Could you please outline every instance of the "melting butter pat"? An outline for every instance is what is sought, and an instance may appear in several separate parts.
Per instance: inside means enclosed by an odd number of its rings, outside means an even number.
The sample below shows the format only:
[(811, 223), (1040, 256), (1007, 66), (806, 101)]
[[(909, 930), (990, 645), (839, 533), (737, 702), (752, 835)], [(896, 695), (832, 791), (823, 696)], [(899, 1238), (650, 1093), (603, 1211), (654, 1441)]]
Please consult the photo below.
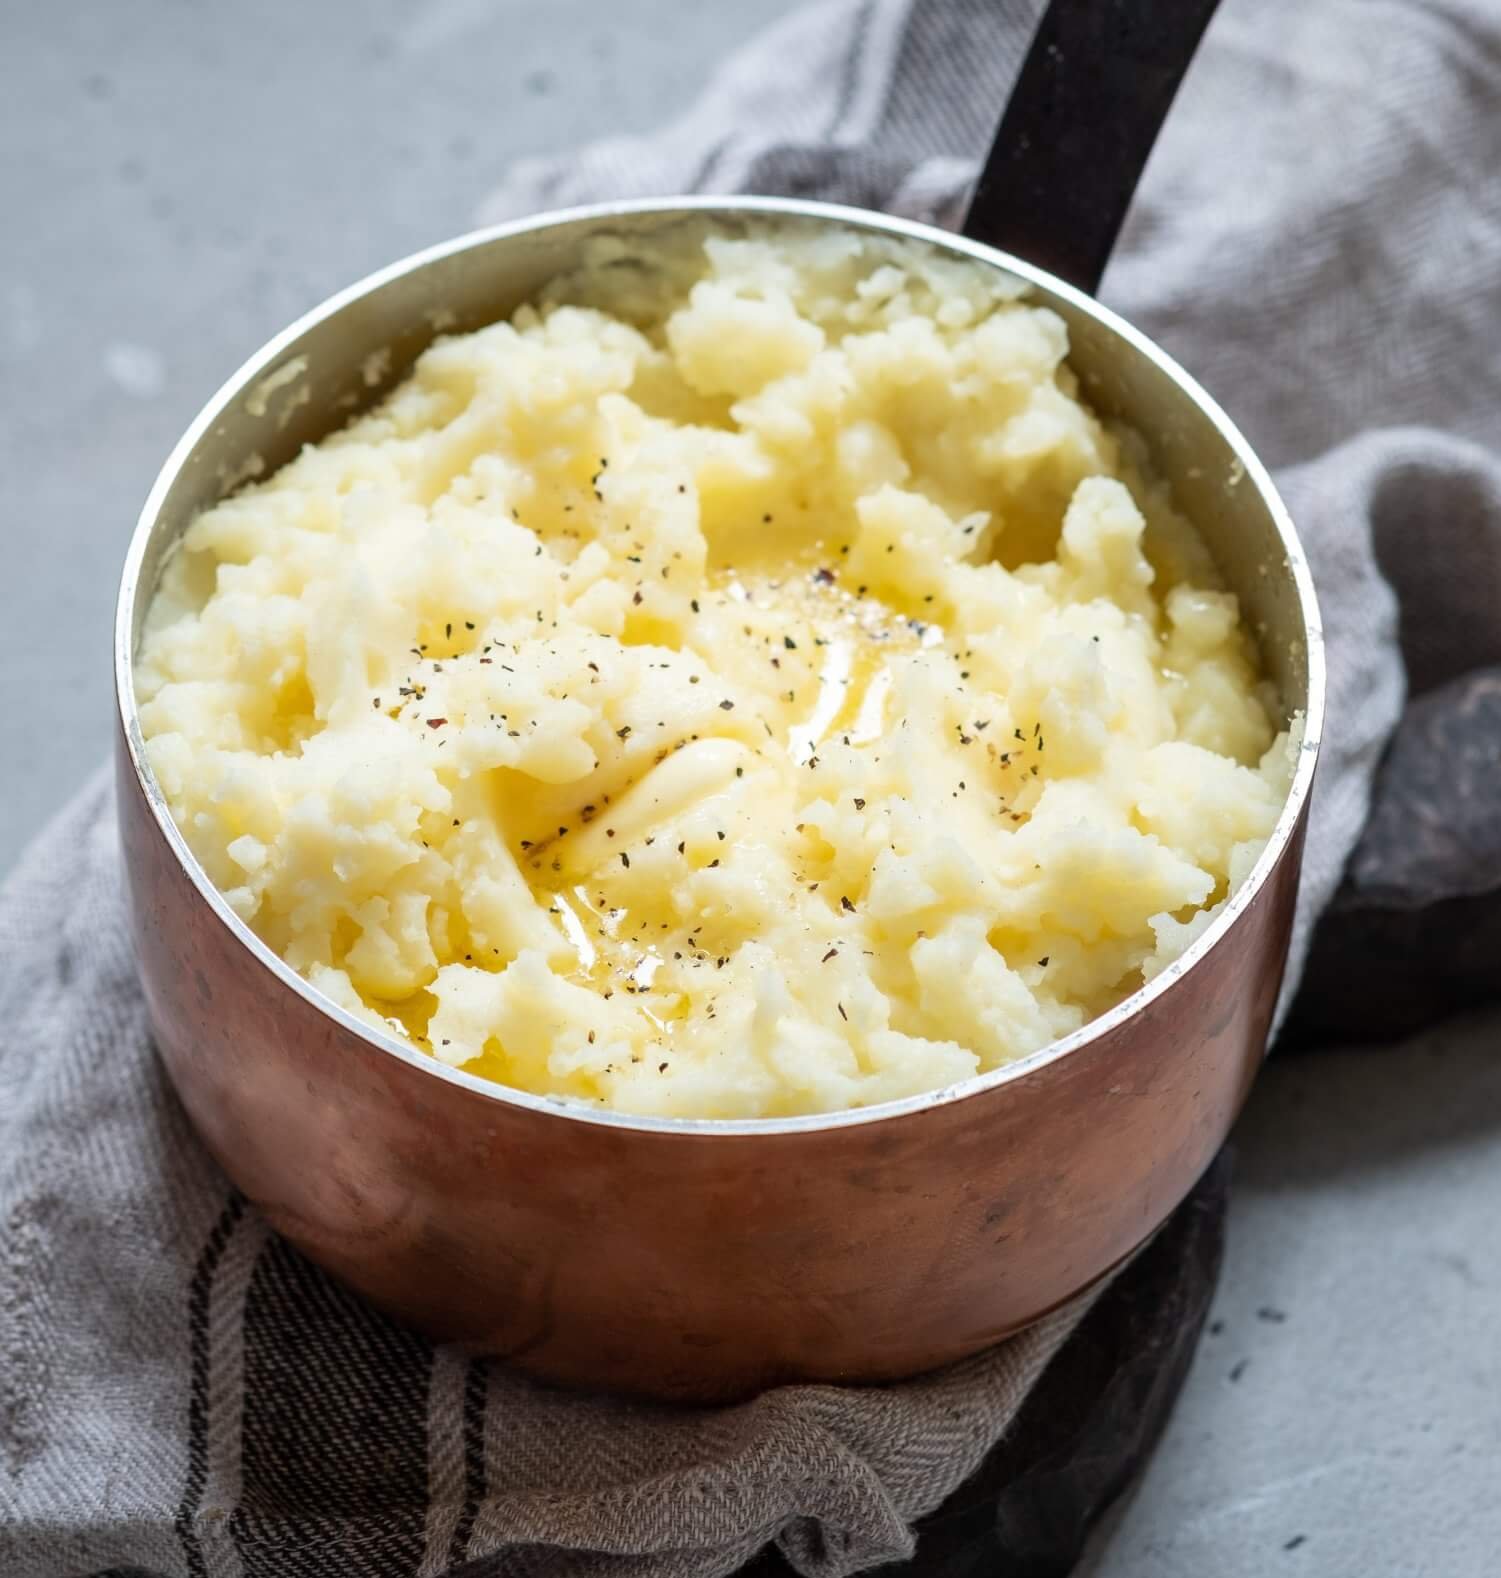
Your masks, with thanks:
[(905, 243), (771, 230), (719, 235), (650, 269), (587, 266), (502, 324), (436, 343), (380, 406), (194, 520), (163, 576), (144, 635), (137, 679), (149, 758), (186, 839), (241, 917), (334, 1002), (449, 1062), (514, 1087), (643, 1114), (746, 1118), (862, 1106), (944, 1085), (1028, 1055), (1110, 1007), (1179, 956), (1248, 873), (1286, 798), (1294, 753), (1228, 595), (1193, 532), (1077, 395), (1062, 322), (1001, 277)]

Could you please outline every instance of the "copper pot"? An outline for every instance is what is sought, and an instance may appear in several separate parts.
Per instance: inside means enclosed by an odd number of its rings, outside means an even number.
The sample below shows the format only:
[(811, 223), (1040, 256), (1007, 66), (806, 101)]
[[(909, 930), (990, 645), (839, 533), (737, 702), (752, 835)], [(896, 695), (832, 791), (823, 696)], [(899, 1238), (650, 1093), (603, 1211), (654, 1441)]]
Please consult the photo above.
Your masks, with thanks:
[[(149, 496), (126, 561), (116, 629), (120, 822), (141, 973), (159, 1050), (189, 1114), (223, 1169), (280, 1233), (340, 1279), (436, 1339), (459, 1342), (557, 1380), (676, 1398), (724, 1398), (790, 1379), (872, 1380), (912, 1373), (975, 1352), (1081, 1291), (1131, 1253), (1182, 1200), (1223, 1142), (1260, 1062), (1284, 966), (1323, 708), (1324, 667), (1316, 603), (1302, 550), (1270, 479), (1240, 434), (1202, 389), (1147, 338), (1062, 280), (988, 247), (904, 221), (815, 203), (744, 198), (615, 204), (544, 216), (458, 239), (390, 267), (319, 306), (250, 359), (211, 400), (171, 456)], [(144, 757), (132, 672), (143, 616), (164, 559), (193, 515), (249, 474), (273, 468), (335, 427), (401, 375), (439, 329), (469, 330), (508, 314), (604, 234), (647, 249), (708, 217), (731, 226), (760, 217), (916, 238), (1019, 277), (1069, 324), (1072, 363), (1095, 410), (1138, 431), (1239, 598), (1288, 713), (1306, 717), (1305, 741), (1288, 802), (1251, 877), (1183, 959), (1101, 1019), (1021, 1062), (929, 1094), (856, 1111), (773, 1121), (658, 1120), (571, 1108), (457, 1071), (350, 1017), (293, 973), (233, 914), (184, 843)]]

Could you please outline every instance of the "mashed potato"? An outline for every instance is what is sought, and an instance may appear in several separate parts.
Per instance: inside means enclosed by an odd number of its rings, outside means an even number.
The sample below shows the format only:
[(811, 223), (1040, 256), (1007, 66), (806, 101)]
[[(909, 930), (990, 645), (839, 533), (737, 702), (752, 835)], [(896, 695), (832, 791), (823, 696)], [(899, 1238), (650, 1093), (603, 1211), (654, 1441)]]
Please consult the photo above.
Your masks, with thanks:
[(506, 323), (436, 343), (378, 408), (196, 519), (167, 569), (149, 617), (137, 678), (149, 759), (188, 842), (239, 915), (313, 985), (350, 1012), (503, 1084), (637, 1113), (737, 1117), (835, 1110), (917, 1093), (1004, 1065), (1079, 1027), (1157, 973), (1200, 933), (1268, 839), (1291, 780), (1292, 754), (1227, 592), (1171, 504), (1077, 396), (1062, 321), (1005, 280), (911, 244), (764, 230), (747, 239), (716, 235), (656, 273), (608, 248)]

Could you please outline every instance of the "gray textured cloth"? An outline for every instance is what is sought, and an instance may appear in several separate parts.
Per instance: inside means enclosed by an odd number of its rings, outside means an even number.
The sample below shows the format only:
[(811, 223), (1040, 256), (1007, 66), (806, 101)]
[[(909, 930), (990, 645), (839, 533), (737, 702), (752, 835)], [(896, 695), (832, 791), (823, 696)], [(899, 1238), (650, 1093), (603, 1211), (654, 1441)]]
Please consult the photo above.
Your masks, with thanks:
[[(437, 1351), (364, 1309), (271, 1237), (218, 1176), (187, 1128), (151, 1053), (122, 918), (108, 790), (101, 780), (64, 811), (0, 894), (0, 1566), (10, 1578), (54, 1578), (127, 1565), (166, 1575), (433, 1574), (592, 1574), (649, 1578), (727, 1573), (769, 1540), (804, 1574), (842, 1575), (907, 1553), (912, 1520), (942, 1501), (998, 1437), (1069, 1328), (1067, 1313), (958, 1368), (889, 1389), (784, 1388), (733, 1410), (677, 1412), (548, 1392), (489, 1365)], [(1490, 110), (1501, 62), (1501, 17), (1474, 5), (1229, 0), (1174, 111), (1104, 293), (1205, 379), (1278, 468), (1323, 594), (1331, 664), (1330, 728), (1314, 816), (1294, 967), (1366, 814), (1372, 769), (1402, 705), (1399, 616), (1410, 668), (1425, 684), (1501, 653), (1501, 468), (1485, 450), (1501, 399), (1492, 325), (1501, 319), (1501, 215), (1490, 174), (1501, 160), (1501, 121)], [(952, 220), (1037, 7), (981, 0), (835, 0), (798, 13), (731, 62), (695, 108), (662, 135), (523, 166), (485, 205), (486, 218), (606, 194), (745, 188), (831, 197)]]

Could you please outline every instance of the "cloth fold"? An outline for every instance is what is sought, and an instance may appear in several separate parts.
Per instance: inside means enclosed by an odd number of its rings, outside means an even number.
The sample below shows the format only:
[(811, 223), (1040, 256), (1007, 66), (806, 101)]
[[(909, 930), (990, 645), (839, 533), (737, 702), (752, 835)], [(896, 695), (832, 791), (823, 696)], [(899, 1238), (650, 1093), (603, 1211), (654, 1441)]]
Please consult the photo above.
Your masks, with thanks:
[[(129, 1567), (172, 1578), (424, 1573), (690, 1578), (729, 1573), (768, 1541), (797, 1572), (836, 1578), (910, 1553), (913, 1521), (947, 1498), (1003, 1434), (1081, 1312), (1069, 1310), (962, 1366), (889, 1388), (786, 1388), (730, 1410), (682, 1411), (554, 1392), (424, 1343), (373, 1313), (272, 1237), (221, 1179), (192, 1134), (153, 1057), (124, 927), (108, 788), (101, 779), (64, 811), (0, 893), (0, 1565), (12, 1578), (54, 1578)], [(1501, 314), (1501, 216), (1487, 176), (1501, 157), (1501, 122), (1488, 112), (1501, 60), (1501, 19), (1480, 2), (1228, 0), (1172, 113), (1104, 294), (1202, 377), (1274, 465), (1304, 537), (1323, 601), (1330, 665), (1330, 727), (1314, 807), (1292, 974), (1368, 812), (1372, 773), (1403, 705), (1402, 637), (1423, 676), (1465, 668), (1496, 635), (1501, 543), (1494, 461), (1477, 446), (1494, 433), (1501, 384), (1488, 328)], [(600, 196), (745, 189), (823, 196), (952, 223), (1039, 7), (1004, 0), (827, 0), (796, 12), (729, 62), (694, 107), (661, 134), (520, 165), (481, 208), (491, 218)]]

